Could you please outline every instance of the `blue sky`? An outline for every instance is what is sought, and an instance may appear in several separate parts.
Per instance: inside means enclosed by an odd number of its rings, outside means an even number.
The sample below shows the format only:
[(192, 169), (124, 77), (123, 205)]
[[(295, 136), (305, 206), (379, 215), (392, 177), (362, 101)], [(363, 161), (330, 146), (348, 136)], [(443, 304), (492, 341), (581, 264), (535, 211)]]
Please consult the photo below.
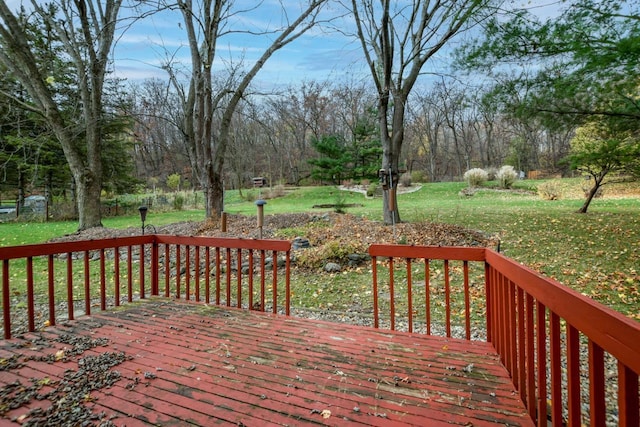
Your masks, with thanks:
[[(309, 32), (274, 54), (267, 62), (254, 81), (259, 88), (266, 88), (284, 86), (305, 80), (341, 80), (347, 77), (361, 77), (370, 79), (369, 72), (364, 62), (359, 42), (353, 38), (337, 32), (327, 32), (314, 27)], [(184, 32), (181, 28), (182, 15), (175, 11), (152, 16), (143, 21), (138, 21), (122, 37), (115, 48), (116, 66), (116, 75), (131, 80), (140, 80), (151, 77), (166, 78), (166, 73), (158, 67), (168, 54), (175, 55), (175, 59), (187, 65), (191, 62)], [(218, 41), (217, 69), (224, 67), (223, 61), (244, 57), (249, 68), (269, 44), (269, 38), (237, 34), (232, 37), (226, 37)], [(275, 0), (264, 0), (259, 9), (245, 13), (234, 20), (234, 28), (264, 29), (279, 24), (282, 16), (281, 3)], [(557, 15), (559, 7), (567, 6), (558, 0), (516, 0), (511, 3), (511, 7), (527, 7), (543, 19)], [(446, 69), (450, 62), (451, 49), (440, 51), (425, 71)], [(334, 16), (342, 12), (334, 1), (325, 12)], [(250, 7), (256, 2), (245, 0), (236, 0), (237, 7)], [(288, 8), (299, 4), (298, 0), (284, 0)], [(342, 26), (352, 26), (350, 22), (343, 20)]]
[[(304, 35), (275, 53), (267, 62), (258, 75), (256, 82), (261, 86), (281, 86), (303, 80), (341, 79), (354, 73), (363, 75), (366, 70), (361, 59), (361, 47), (356, 41), (336, 32), (329, 32), (314, 28)], [(140, 80), (151, 77), (166, 78), (166, 72), (159, 68), (169, 55), (186, 65), (190, 64), (190, 56), (181, 15), (176, 11), (152, 16), (143, 21), (138, 21), (125, 32), (118, 42), (114, 51), (116, 60), (116, 75), (131, 80)], [(236, 34), (224, 37), (218, 41), (218, 51), (214, 71), (225, 67), (224, 62), (245, 58), (246, 67), (250, 67), (271, 43), (272, 36), (250, 36), (246, 34)], [(279, 4), (266, 1), (261, 7), (259, 12), (249, 12), (235, 21), (234, 28), (243, 29), (262, 29), (272, 27), (280, 23), (281, 10)]]
[[(305, 80), (337, 80), (356, 77), (371, 78), (362, 57), (360, 44), (353, 38), (337, 32), (323, 31), (314, 27), (309, 32), (274, 54), (267, 62), (254, 81), (259, 88), (267, 89), (285, 86)], [(167, 11), (133, 23), (119, 38), (114, 50), (116, 76), (125, 78), (131, 81), (138, 81), (155, 77), (166, 80), (168, 74), (159, 67), (169, 55), (186, 66), (190, 65), (190, 56), (186, 41), (186, 35), (182, 27), (182, 15), (177, 11)], [(246, 67), (250, 67), (270, 43), (269, 36), (249, 36), (244, 33), (219, 39), (217, 61), (213, 71), (224, 68), (224, 62), (244, 57)], [(264, 0), (258, 9), (234, 17), (234, 29), (257, 29), (272, 28), (281, 23), (282, 15), (280, 0)], [(515, 0), (512, 7), (528, 7), (543, 18), (555, 15), (562, 2), (557, 0)], [(435, 70), (444, 70), (449, 62), (450, 50), (443, 50), (427, 65)], [(246, 0), (236, 0), (237, 7), (252, 7), (257, 2)], [(334, 1), (325, 13), (335, 15), (341, 13)], [(283, 0), (289, 9), (299, 5), (298, 0)], [(8, 0), (7, 5), (16, 7), (20, 4), (20, 0)], [(346, 21), (342, 21), (343, 26), (353, 25)]]

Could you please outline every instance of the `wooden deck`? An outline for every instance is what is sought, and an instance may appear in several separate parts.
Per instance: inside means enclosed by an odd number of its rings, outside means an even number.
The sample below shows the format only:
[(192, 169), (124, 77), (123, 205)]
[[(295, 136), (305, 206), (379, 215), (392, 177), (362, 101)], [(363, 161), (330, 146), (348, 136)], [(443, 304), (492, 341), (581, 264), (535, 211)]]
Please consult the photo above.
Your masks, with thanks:
[(319, 321), (160, 299), (152, 299), (0, 342), (0, 426), (46, 419), (89, 419), (91, 423), (122, 426), (153, 425), (234, 425), (255, 426), (278, 425), (371, 425), (384, 426), (401, 425), (528, 426), (533, 425), (503, 366), (489, 344), (387, 331)]

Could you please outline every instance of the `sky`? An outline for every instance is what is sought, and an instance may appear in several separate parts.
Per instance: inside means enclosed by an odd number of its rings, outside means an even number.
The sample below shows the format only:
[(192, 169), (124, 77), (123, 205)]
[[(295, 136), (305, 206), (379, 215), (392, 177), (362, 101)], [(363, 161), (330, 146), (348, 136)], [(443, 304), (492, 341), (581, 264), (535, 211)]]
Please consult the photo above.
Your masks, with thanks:
[[(266, 63), (254, 81), (254, 85), (265, 90), (311, 80), (317, 81), (370, 78), (359, 43), (355, 38), (336, 31), (324, 31), (319, 28), (313, 28), (304, 35), (275, 53)], [(169, 57), (187, 66), (191, 63), (181, 14), (177, 11), (166, 11), (134, 22), (121, 33), (114, 48), (114, 58), (115, 76), (136, 82), (151, 78), (167, 79), (167, 73), (161, 68)], [(251, 36), (237, 32), (218, 41), (218, 51), (214, 71), (223, 69), (229, 61), (237, 61), (241, 58), (245, 59), (246, 66), (250, 67), (270, 43), (271, 36)], [(233, 29), (256, 29), (273, 28), (281, 23), (282, 15), (281, 2), (277, 0), (263, 0), (259, 8), (233, 16)], [(513, 0), (512, 4), (517, 7), (528, 7), (543, 18), (557, 14), (559, 0)], [(428, 64), (435, 70), (444, 70), (450, 61), (451, 50), (443, 50)], [(325, 16), (335, 16), (342, 13), (334, 0), (325, 11)], [(292, 18), (295, 13), (294, 8), (301, 3), (297, 0), (283, 0)], [(257, 2), (248, 0), (235, 0), (237, 7), (251, 8)], [(7, 5), (15, 8), (20, 4), (20, 0), (8, 0)], [(345, 28), (354, 25), (344, 19), (340, 26)], [(132, 13), (124, 9), (123, 16)]]
[[(354, 37), (335, 31), (325, 31), (314, 27), (304, 35), (275, 53), (267, 62), (254, 81), (255, 86), (266, 89), (285, 86), (303, 81), (316, 81), (370, 78), (369, 71), (364, 60), (360, 43)], [(164, 79), (168, 76), (160, 67), (169, 55), (187, 65), (191, 62), (186, 41), (186, 34), (182, 28), (182, 18), (178, 11), (156, 15), (135, 23), (120, 39), (115, 49), (116, 65), (116, 76), (138, 81), (153, 77)], [(218, 55), (214, 70), (223, 68), (226, 61), (244, 57), (249, 68), (268, 46), (269, 37), (237, 34), (221, 39), (218, 44)], [(279, 24), (282, 16), (281, 2), (277, 0), (264, 0), (258, 9), (244, 13), (233, 20), (235, 28), (264, 29)], [(508, 2), (515, 7), (527, 7), (543, 19), (557, 15), (561, 0), (512, 0)], [(430, 71), (442, 71), (451, 63), (452, 49), (444, 49), (429, 63)], [(334, 0), (325, 11), (325, 16), (335, 16), (344, 12)], [(236, 0), (235, 4), (241, 7), (249, 7), (257, 2), (246, 0)], [(299, 4), (298, 0), (284, 0), (284, 4), (293, 9)], [(352, 23), (345, 19), (341, 21), (341, 28), (353, 27)], [(292, 17), (294, 12), (289, 10)]]
[[(296, 81), (311, 80), (341, 79), (356, 72), (362, 74), (364, 70), (360, 45), (355, 40), (333, 31), (323, 31), (313, 28), (300, 38), (282, 48), (269, 59), (259, 73), (256, 82), (261, 86), (284, 86)], [(148, 17), (143, 21), (138, 21), (127, 30), (118, 41), (114, 51), (116, 62), (116, 76), (134, 80), (156, 77), (164, 79), (168, 76), (161, 66), (170, 57), (186, 65), (190, 64), (190, 55), (181, 15), (177, 11)], [(247, 67), (251, 66), (271, 42), (272, 36), (251, 36), (239, 33), (234, 35), (226, 36), (219, 40), (217, 58), (213, 70), (224, 68), (229, 61), (244, 58)], [(260, 10), (248, 12), (234, 19), (234, 28), (255, 30), (273, 27), (280, 24), (281, 11), (279, 3), (268, 0), (261, 5)], [(239, 0), (236, 4), (255, 3)]]

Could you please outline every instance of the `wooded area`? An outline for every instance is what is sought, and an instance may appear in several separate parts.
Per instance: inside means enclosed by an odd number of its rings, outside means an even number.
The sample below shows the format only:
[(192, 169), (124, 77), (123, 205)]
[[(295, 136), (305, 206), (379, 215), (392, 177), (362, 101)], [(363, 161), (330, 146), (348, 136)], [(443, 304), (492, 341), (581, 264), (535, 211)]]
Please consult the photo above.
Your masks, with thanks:
[[(229, 63), (225, 73), (211, 71), (219, 42), (235, 31), (244, 31), (233, 18), (248, 12), (225, 0), (135, 2), (58, 0), (45, 4), (34, 1), (17, 11), (0, 1), (0, 203), (13, 203), (31, 194), (41, 194), (52, 200), (69, 200), (83, 228), (100, 225), (99, 197), (171, 187), (169, 176), (179, 176), (179, 187), (205, 191), (207, 216), (216, 216), (223, 210), (223, 189), (250, 187), (253, 177), (265, 177), (268, 183), (301, 185), (379, 180), (379, 170), (389, 171), (393, 186), (405, 171), (419, 181), (459, 180), (469, 168), (496, 170), (507, 164), (524, 173), (535, 171), (536, 176), (569, 174), (573, 168), (588, 173), (596, 182), (612, 172), (638, 172), (640, 106), (638, 102), (640, 50), (640, 10), (632, 2), (580, 0), (558, 12), (555, 21), (542, 21), (525, 10), (498, 11), (498, 1), (381, 3), (379, 8), (371, 2), (342, 4), (325, 0), (310, 2), (294, 11), (282, 9), (283, 22), (279, 28), (266, 28), (253, 35), (273, 41), (256, 63)], [(306, 80), (264, 92), (251, 84), (273, 53), (314, 28), (335, 32), (335, 16), (351, 20), (352, 29), (341, 28), (346, 41), (357, 40), (372, 73), (343, 80)], [(180, 64), (168, 51), (162, 66), (168, 78), (125, 81), (112, 77), (112, 47), (128, 28), (160, 11), (172, 10), (187, 35), (192, 64)], [(595, 121), (605, 128), (615, 164), (599, 165), (593, 173), (593, 157), (579, 155), (586, 145), (571, 146), (576, 130)], [(447, 46), (448, 62), (437, 77), (423, 67)], [(596, 160), (604, 155), (596, 150)]]

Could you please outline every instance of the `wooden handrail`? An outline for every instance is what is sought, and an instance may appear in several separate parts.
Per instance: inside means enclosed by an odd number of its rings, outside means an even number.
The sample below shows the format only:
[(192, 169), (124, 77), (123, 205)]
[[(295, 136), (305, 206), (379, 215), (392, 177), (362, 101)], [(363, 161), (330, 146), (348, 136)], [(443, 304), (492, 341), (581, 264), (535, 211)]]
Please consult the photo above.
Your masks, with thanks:
[[(594, 426), (607, 421), (607, 409), (615, 404), (619, 426), (639, 426), (640, 324), (609, 308), (490, 249), (475, 247), (431, 247), (371, 244), (374, 327), (381, 327), (384, 319), (392, 330), (397, 328), (399, 319), (405, 319), (409, 332), (415, 332), (422, 323), (427, 334), (436, 334), (434, 324), (441, 323), (443, 335), (452, 336), (457, 322), (462, 318), (461, 330), (467, 340), (484, 336), (494, 347), (533, 419), (541, 426), (546, 426), (549, 418), (554, 425), (579, 425), (585, 418)], [(130, 302), (137, 290), (139, 298), (145, 298), (147, 293), (265, 311), (265, 305), (271, 305), (274, 312), (290, 313), (290, 245), (289, 241), (179, 236), (147, 235), (121, 238), (0, 248), (4, 338), (11, 338), (11, 311), (19, 306), (27, 313), (29, 331), (38, 328), (34, 321), (36, 296), (44, 294), (49, 313), (48, 323), (56, 324), (57, 298), (66, 299), (69, 320), (74, 318), (74, 288), (81, 289), (85, 313), (90, 314), (95, 298), (99, 298), (101, 311), (109, 307), (105, 296), (113, 285), (114, 306), (121, 303), (120, 290), (124, 290)], [(20, 260), (24, 260), (25, 295), (13, 295), (12, 268)], [(617, 371), (617, 400), (607, 400), (608, 383), (616, 380), (610, 376)], [(284, 299), (277, 265), (284, 261)], [(267, 283), (267, 256), (272, 257), (271, 288)], [(100, 285), (96, 295), (90, 295), (92, 282)], [(77, 287), (75, 281), (82, 281), (85, 287)], [(99, 261), (96, 267), (89, 258)], [(270, 290), (272, 299), (266, 300)]]
[[(134, 298), (144, 299), (149, 295), (160, 295), (161, 280), (164, 296), (210, 302), (211, 253), (217, 254), (215, 270), (216, 280), (213, 290), (217, 297), (215, 303), (220, 304), (220, 293), (226, 294), (226, 305), (232, 305), (232, 298), (236, 307), (245, 305), (250, 309), (265, 310), (265, 306), (271, 305), (274, 314), (280, 311), (290, 315), (290, 253), (291, 245), (289, 241), (180, 236), (143, 235), (137, 236), (7, 247), (0, 247), (3, 333), (6, 340), (12, 336), (12, 311), (24, 309), (28, 331), (34, 331), (38, 326), (35, 321), (37, 296), (48, 309), (47, 324), (55, 325), (58, 319), (58, 305), (60, 301), (67, 305), (67, 319), (72, 320), (78, 308), (75, 303), (84, 300), (83, 313), (89, 315), (97, 299), (101, 310), (105, 310), (111, 302), (106, 301), (108, 292), (114, 306), (121, 305), (121, 291), (126, 292), (126, 302), (132, 302)], [(25, 268), (17, 263), (21, 260), (26, 260), (24, 295), (13, 286), (16, 279), (11, 277), (15, 264), (19, 270)], [(231, 254), (232, 250), (235, 256), (234, 260), (227, 258), (226, 266), (221, 263), (220, 253)], [(278, 276), (278, 262), (284, 260), (285, 277), (281, 280)], [(266, 269), (267, 252), (276, 267)], [(36, 271), (33, 264), (38, 258), (43, 266)], [(242, 266), (246, 258), (251, 263), (244, 273)], [(205, 272), (203, 290), (200, 283), (201, 269)], [(224, 276), (228, 285), (222, 290), (220, 280)], [(266, 287), (267, 272), (271, 277), (271, 287)], [(255, 278), (261, 286), (258, 290), (253, 289)], [(273, 297), (268, 303), (265, 298), (268, 291)], [(254, 302), (254, 292), (258, 294), (260, 302)], [(235, 279), (236, 287), (231, 288), (231, 280)], [(248, 286), (245, 290), (244, 278), (248, 278)], [(82, 287), (76, 287), (78, 281), (84, 282)], [(90, 260), (98, 261), (97, 267)], [(283, 302), (279, 298), (284, 291)], [(181, 251), (187, 252), (182, 258)], [(24, 296), (26, 302), (19, 300)], [(256, 250), (260, 256), (254, 256)], [(185, 289), (181, 289), (184, 280)]]
[(528, 268), (492, 250), (486, 249), (486, 262), (529, 295), (541, 303), (551, 312), (557, 315), (565, 322), (575, 328), (624, 364), (636, 372), (640, 373), (640, 323), (610, 308)]
[(132, 246), (144, 244), (152, 244), (157, 236), (151, 235), (140, 236), (136, 236), (88, 240), (81, 240), (70, 242), (62, 242), (0, 247), (0, 260), (7, 260), (49, 255), (57, 255), (72, 252), (76, 252), (91, 251), (110, 248)]
[[(612, 405), (616, 406), (619, 426), (639, 426), (640, 324), (617, 312), (490, 249), (458, 247), (420, 247), (404, 245), (372, 245), (369, 252), (372, 257), (374, 326), (379, 327), (381, 318), (379, 299), (382, 295), (389, 299), (389, 327), (395, 330), (398, 314), (398, 286), (404, 283), (408, 294), (405, 314), (410, 330), (415, 306), (413, 267), (418, 259), (425, 267), (424, 276), (427, 334), (433, 333), (432, 321), (444, 323), (445, 336), (451, 336), (452, 273), (450, 261), (463, 261), (463, 286), (457, 290), (464, 293), (466, 339), (470, 339), (468, 262), (475, 261), (484, 263), (485, 299), (482, 303), (486, 309), (486, 336), (498, 353), (531, 417), (540, 426), (546, 426), (549, 419), (553, 425), (581, 425), (584, 419), (590, 420), (590, 425), (604, 425)], [(431, 301), (438, 292), (444, 294), (445, 316), (440, 320), (430, 316)], [(434, 285), (430, 267), (434, 260), (443, 260), (444, 274), (439, 283)], [(611, 375), (617, 369), (617, 397), (611, 395)], [(381, 279), (378, 265), (385, 262), (389, 277)], [(396, 277), (404, 262), (406, 266), (405, 278), (399, 281)], [(380, 283), (385, 283), (385, 290), (381, 290)], [(606, 365), (606, 359), (616, 359)]]

